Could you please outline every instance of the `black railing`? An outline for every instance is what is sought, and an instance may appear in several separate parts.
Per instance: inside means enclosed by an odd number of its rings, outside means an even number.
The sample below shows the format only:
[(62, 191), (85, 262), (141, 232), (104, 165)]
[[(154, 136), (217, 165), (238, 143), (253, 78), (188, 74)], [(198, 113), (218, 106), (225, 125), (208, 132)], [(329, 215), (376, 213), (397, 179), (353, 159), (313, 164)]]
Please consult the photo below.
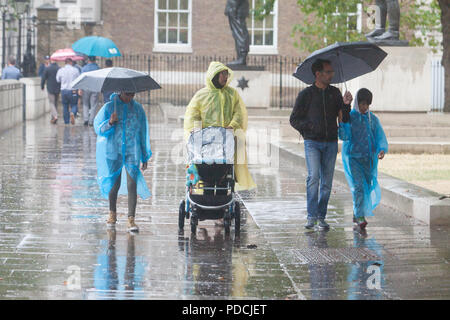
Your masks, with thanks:
[[(235, 59), (234, 57), (220, 56), (204, 56), (168, 54), (154, 54), (150, 55), (124, 55), (120, 57), (112, 58), (114, 66), (120, 67), (124, 67), (141, 71), (148, 72), (164, 89), (138, 94), (137, 98), (143, 103), (152, 105), (156, 105), (162, 103), (168, 103), (178, 106), (185, 106), (188, 104), (195, 92), (205, 86), (205, 79), (206, 71), (211, 61), (219, 61), (225, 64)], [(264, 69), (271, 74), (271, 99), (270, 106), (273, 108), (292, 108), (299, 91), (307, 85), (292, 76), (300, 59), (292, 57), (268, 56), (249, 56), (247, 63), (250, 66), (264, 66)], [(100, 58), (97, 62), (101, 68), (105, 66), (105, 58)]]

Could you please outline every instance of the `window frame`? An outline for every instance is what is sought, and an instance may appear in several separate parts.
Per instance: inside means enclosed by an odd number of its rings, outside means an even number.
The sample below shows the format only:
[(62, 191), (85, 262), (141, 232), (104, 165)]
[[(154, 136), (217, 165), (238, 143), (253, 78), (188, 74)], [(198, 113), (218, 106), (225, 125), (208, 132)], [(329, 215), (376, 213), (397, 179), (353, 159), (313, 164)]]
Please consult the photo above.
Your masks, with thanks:
[[(254, 25), (255, 21), (254, 16), (252, 10), (256, 1), (257, 0), (251, 0), (250, 7), (251, 12), (250, 13), (248, 21), (248, 26), (250, 38), (250, 47), (249, 54), (278, 55), (278, 0), (275, 1), (272, 12), (273, 12), (273, 45), (253, 45), (251, 44), (254, 37)], [(263, 35), (265, 29), (263, 26)]]
[[(188, 0), (188, 9), (184, 10), (158, 9), (159, 1), (155, 0), (154, 21), (154, 43), (153, 52), (161, 52), (184, 53), (192, 53), (192, 4), (193, 0)], [(159, 12), (178, 13), (188, 13), (188, 25), (187, 30), (188, 32), (187, 43), (159, 43), (158, 35), (159, 25), (158, 14)], [(168, 21), (166, 21), (166, 31), (168, 28)], [(179, 25), (178, 23), (177, 30), (180, 29)]]
[[(358, 33), (362, 33), (362, 3), (357, 3), (357, 8), (355, 12), (341, 13), (339, 12), (337, 6), (336, 8), (336, 12), (332, 14), (333, 16), (340, 15), (345, 15), (347, 18), (346, 22), (347, 26), (347, 30), (348, 30), (349, 22), (349, 18), (355, 16), (356, 16), (356, 29), (355, 29)], [(346, 34), (346, 38), (348, 42), (348, 34)], [(327, 39), (325, 39), (325, 44), (327, 44)]]

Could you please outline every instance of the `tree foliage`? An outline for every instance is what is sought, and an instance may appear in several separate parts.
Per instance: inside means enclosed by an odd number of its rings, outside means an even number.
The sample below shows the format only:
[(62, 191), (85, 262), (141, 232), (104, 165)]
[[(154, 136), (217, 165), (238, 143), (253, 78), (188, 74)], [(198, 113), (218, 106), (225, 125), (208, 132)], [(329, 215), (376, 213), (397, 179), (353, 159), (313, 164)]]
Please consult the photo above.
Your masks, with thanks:
[[(407, 38), (411, 46), (427, 46), (433, 48), (434, 50), (441, 49), (442, 44), (439, 36), (443, 30), (440, 22), (441, 10), (437, 0), (403, 0), (401, 3), (401, 27), (402, 25), (401, 32), (402, 37)], [(410, 35), (407, 34), (407, 30), (416, 30)]]
[[(373, 26), (369, 26), (374, 20), (373, 0), (297, 0), (298, 9), (303, 13), (304, 18), (301, 22), (292, 26), (291, 36), (295, 38), (295, 46), (304, 51), (311, 52), (334, 42), (357, 41), (362, 41), (366, 40), (364, 33), (370, 31)], [(440, 23), (441, 11), (438, 0), (400, 0), (401, 38), (409, 41), (411, 46), (428, 46), (434, 49), (440, 49), (441, 43), (439, 36), (442, 29)], [(273, 8), (275, 0), (257, 0), (253, 11), (256, 19), (263, 19)], [(362, 5), (362, 9), (368, 23), (362, 26), (363, 33), (356, 30), (356, 17), (348, 14), (356, 12), (358, 4)]]
[(292, 33), (293, 38), (298, 33), (301, 37), (295, 41), (295, 45), (301, 49), (310, 52), (321, 48), (328, 44), (336, 42), (355, 41), (360, 41), (365, 39), (364, 35), (356, 30), (356, 16), (348, 14), (357, 12), (357, 5), (361, 3), (361, 0), (348, 0), (344, 1), (338, 0), (297, 0), (298, 7), (304, 15), (304, 20), (300, 23), (293, 26)]

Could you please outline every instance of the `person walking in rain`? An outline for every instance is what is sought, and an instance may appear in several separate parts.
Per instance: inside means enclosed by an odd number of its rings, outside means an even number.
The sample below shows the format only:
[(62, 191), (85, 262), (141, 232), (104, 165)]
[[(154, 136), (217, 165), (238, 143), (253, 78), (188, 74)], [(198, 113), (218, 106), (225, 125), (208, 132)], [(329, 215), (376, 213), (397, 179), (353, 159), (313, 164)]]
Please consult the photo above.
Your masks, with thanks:
[(342, 114), (339, 115), (339, 138), (344, 141), (342, 148), (342, 159), (345, 171), (345, 175), (351, 190), (353, 198), (353, 221), (359, 226), (361, 230), (364, 230), (367, 224), (365, 217), (369, 216), (373, 216), (373, 211), (379, 203), (381, 196), (380, 189), (377, 179), (377, 170), (378, 160), (383, 159), (388, 150), (388, 143), (384, 131), (378, 118), (373, 113), (369, 111), (369, 107), (372, 102), (372, 94), (367, 88), (362, 88), (357, 92), (353, 109), (350, 113), (350, 120), (346, 123), (342, 123)]
[(8, 64), (8, 66), (4, 68), (2, 74), (2, 78), (0, 79), (13, 79), (18, 80), (23, 77), (23, 76), (19, 68), (16, 67), (16, 60), (12, 55), (9, 59)]
[[(115, 92), (113, 91), (106, 91), (102, 93), (104, 94), (103, 95), (104, 103), (106, 103), (110, 101), (110, 99), (111, 95)], [(113, 61), (110, 59), (106, 59), (105, 62), (105, 68), (112, 68), (113, 66)]]
[(111, 101), (103, 105), (94, 119), (94, 128), (97, 135), (96, 156), (98, 175), (97, 179), (102, 195), (109, 200), (109, 217), (106, 224), (110, 227), (114, 227), (117, 221), (117, 213), (116, 206), (118, 194), (128, 194), (128, 222), (127, 227), (128, 231), (139, 231), (138, 227), (135, 223), (135, 216), (138, 194), (142, 199), (146, 199), (151, 195), (143, 175), (140, 171), (140, 163), (142, 162), (141, 170), (145, 171), (152, 153), (150, 146), (149, 129), (145, 112), (141, 104), (134, 100), (135, 92), (121, 92), (120, 94), (114, 93), (111, 97)]
[[(69, 119), (71, 124), (75, 124), (75, 116), (77, 112), (78, 96), (77, 90), (74, 90), (71, 85), (72, 81), (76, 79), (80, 74), (77, 68), (73, 67), (72, 63), (72, 59), (68, 58), (65, 61), (65, 67), (58, 69), (56, 76), (56, 81), (61, 84), (61, 93), (63, 108), (63, 116), (65, 124), (69, 124)], [(68, 110), (70, 105), (70, 111)]]
[(43, 91), (46, 83), (47, 85), (48, 98), (50, 105), (51, 118), (50, 122), (53, 124), (56, 124), (58, 119), (58, 114), (57, 110), (59, 98), (59, 96), (61, 89), (61, 84), (57, 82), (56, 77), (59, 67), (55, 61), (51, 60), (50, 65), (45, 68), (41, 77), (41, 88)]
[(215, 126), (233, 129), (235, 135), (238, 140), (238, 149), (235, 156), (235, 166), (236, 190), (244, 190), (256, 187), (248, 169), (245, 151), (245, 133), (247, 129), (248, 117), (245, 105), (237, 91), (233, 88), (229, 87), (232, 77), (232, 70), (220, 62), (214, 61), (210, 63), (206, 76), (206, 86), (195, 93), (187, 107), (185, 114), (184, 125), (185, 139), (187, 139), (192, 131), (197, 128), (205, 128), (211, 126)]
[[(82, 96), (83, 110), (84, 126), (93, 126), (93, 120), (96, 114), (98, 101), (100, 95), (98, 92), (94, 92), (89, 90), (79, 90), (79, 94)], [(93, 71), (99, 69), (99, 67), (95, 61), (97, 57), (93, 56), (88, 56), (88, 63), (82, 67), (81, 72), (82, 73)]]
[(305, 157), (308, 173), (306, 181), (307, 209), (307, 222), (304, 228), (311, 229), (319, 222), (319, 229), (328, 229), (329, 225), (325, 222), (327, 207), (331, 192), (335, 164), (338, 148), (338, 127), (337, 122), (338, 112), (342, 111), (344, 121), (347, 121), (352, 99), (350, 92), (346, 92), (343, 98), (338, 88), (330, 85), (334, 72), (329, 60), (317, 59), (312, 65), (312, 72), (315, 77), (315, 83), (301, 91), (296, 99), (294, 107), (290, 117), (290, 123), (304, 138)]

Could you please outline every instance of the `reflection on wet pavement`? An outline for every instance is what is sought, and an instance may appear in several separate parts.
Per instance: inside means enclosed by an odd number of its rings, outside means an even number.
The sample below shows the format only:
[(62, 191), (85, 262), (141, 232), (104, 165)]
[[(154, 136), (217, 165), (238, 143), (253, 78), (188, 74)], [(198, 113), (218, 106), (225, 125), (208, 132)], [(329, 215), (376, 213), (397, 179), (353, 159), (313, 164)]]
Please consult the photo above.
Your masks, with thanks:
[(175, 164), (174, 156), (180, 149), (180, 124), (161, 124), (156, 117), (150, 117), (153, 156), (145, 175), (153, 196), (145, 201), (138, 199), (136, 219), (141, 231), (133, 236), (126, 232), (127, 199), (121, 195), (118, 204), (119, 219), (115, 230), (107, 230), (105, 223), (108, 211), (107, 201), (101, 197), (96, 181), (95, 146), (96, 137), (91, 127), (58, 125), (53, 127), (43, 118), (0, 134), (0, 146), (3, 151), (0, 161), (1, 184), (0, 221), (0, 298), (5, 299), (301, 299), (346, 299), (449, 298), (448, 233), (445, 229), (434, 230), (407, 219), (385, 207), (379, 208), (374, 219), (370, 220), (366, 236), (353, 231), (351, 220), (351, 196), (346, 186), (334, 185), (328, 216), (331, 229), (327, 232), (305, 232), (303, 227), (306, 217), (304, 170), (288, 160), (280, 159), (280, 169), (268, 170), (261, 165), (249, 166), (258, 186), (256, 191), (241, 193), (243, 202), (240, 237), (236, 237), (233, 231), (228, 235), (212, 221), (201, 221), (194, 237), (187, 226), (183, 234), (178, 234), (178, 204), (184, 198), (185, 167), (182, 161)]

